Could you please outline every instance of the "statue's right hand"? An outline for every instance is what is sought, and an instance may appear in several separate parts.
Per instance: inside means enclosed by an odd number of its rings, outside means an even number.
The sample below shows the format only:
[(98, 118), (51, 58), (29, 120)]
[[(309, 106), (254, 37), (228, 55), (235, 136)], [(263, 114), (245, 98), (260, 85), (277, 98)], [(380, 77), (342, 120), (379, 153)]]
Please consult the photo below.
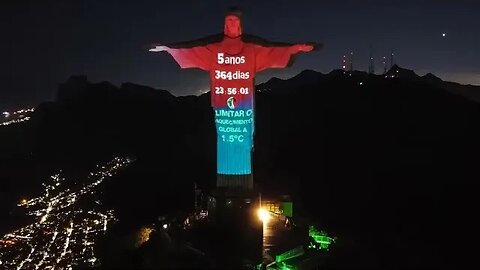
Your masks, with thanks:
[(158, 45), (153, 48), (149, 49), (150, 52), (158, 52), (165, 51), (169, 48), (166, 46)]

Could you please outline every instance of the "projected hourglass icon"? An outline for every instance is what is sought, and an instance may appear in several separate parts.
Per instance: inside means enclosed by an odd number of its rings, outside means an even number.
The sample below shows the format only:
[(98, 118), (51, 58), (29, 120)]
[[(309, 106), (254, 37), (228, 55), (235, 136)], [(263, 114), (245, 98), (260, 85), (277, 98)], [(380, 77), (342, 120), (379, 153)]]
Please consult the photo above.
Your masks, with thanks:
[(227, 100), (227, 106), (231, 109), (235, 109), (235, 103), (234, 105), (235, 101), (235, 98), (233, 97), (229, 97)]

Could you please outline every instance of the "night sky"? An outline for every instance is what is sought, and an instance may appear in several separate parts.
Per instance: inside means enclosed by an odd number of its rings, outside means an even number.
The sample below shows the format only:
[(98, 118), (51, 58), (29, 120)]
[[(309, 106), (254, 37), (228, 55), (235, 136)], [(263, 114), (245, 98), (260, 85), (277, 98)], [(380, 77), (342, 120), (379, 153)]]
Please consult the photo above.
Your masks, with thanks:
[(193, 39), (223, 31), (224, 12), (230, 5), (239, 6), (244, 12), (243, 22), (244, 32), (257, 35), (275, 41), (292, 42), (321, 41), (325, 46), (323, 50), (299, 56), (294, 66), (288, 69), (268, 71), (257, 76), (257, 84), (273, 76), (288, 78), (305, 69), (311, 69), (327, 73), (341, 66), (342, 55), (355, 51), (354, 69), (367, 71), (370, 45), (372, 49), (377, 73), (383, 70), (381, 57), (389, 55), (391, 50), (395, 50), (395, 62), (403, 67), (414, 69), (420, 76), (430, 71), (443, 79), (462, 83), (480, 85), (480, 32), (479, 27), (480, 1), (456, 0), (434, 0), (370, 1), (366, 0), (336, 1), (260, 1), (256, 0), (230, 1), (223, 0), (127, 1), (86, 0), (82, 1), (38, 1), (4, 0), (0, 5), (0, 28), (2, 36), (0, 46), (0, 110), (10, 110), (54, 99), (58, 84), (67, 80), (70, 75), (86, 74), (91, 82), (109, 81), (116, 85), (126, 81), (167, 90), (176, 95), (200, 94), (208, 89), (208, 74), (196, 69), (181, 70), (168, 53), (148, 53), (148, 45), (152, 43), (166, 43)]

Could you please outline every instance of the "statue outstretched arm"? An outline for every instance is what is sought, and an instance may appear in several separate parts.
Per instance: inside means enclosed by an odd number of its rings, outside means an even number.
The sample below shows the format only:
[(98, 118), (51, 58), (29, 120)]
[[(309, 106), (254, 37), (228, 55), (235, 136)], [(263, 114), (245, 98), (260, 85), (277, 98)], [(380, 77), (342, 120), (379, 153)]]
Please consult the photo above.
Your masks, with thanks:
[(207, 46), (199, 46), (188, 48), (173, 48), (166, 46), (158, 45), (148, 51), (153, 52), (160, 52), (165, 51), (169, 53), (175, 60), (181, 68), (199, 68), (206, 71), (210, 70), (210, 64), (212, 57), (212, 53)]
[(321, 44), (305, 43), (301, 43), (299, 44), (291, 44), (280, 46), (273, 46), (257, 45), (255, 46), (256, 64), (256, 71), (258, 72), (270, 68), (284, 68), (291, 65), (294, 60), (294, 56), (300, 52), (310, 52), (323, 46)]
[(199, 39), (174, 43), (158, 45), (155, 45), (150, 48), (149, 51), (154, 52), (160, 52), (165, 51), (169, 53), (175, 60), (181, 68), (199, 68), (203, 70), (208, 71), (211, 65), (211, 61), (213, 61), (213, 51), (215, 47), (218, 43), (224, 36), (220, 34), (214, 34), (216, 35), (207, 36)]

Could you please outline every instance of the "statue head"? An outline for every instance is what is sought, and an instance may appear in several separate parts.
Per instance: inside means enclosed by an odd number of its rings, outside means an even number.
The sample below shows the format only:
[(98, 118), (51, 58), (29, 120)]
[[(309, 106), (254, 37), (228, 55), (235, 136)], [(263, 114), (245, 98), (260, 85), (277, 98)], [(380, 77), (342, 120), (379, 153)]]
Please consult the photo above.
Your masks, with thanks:
[(241, 11), (236, 8), (232, 8), (227, 11), (227, 12), (225, 16), (225, 20), (224, 33), (227, 36), (231, 38), (236, 38), (241, 36), (242, 34), (241, 15)]

